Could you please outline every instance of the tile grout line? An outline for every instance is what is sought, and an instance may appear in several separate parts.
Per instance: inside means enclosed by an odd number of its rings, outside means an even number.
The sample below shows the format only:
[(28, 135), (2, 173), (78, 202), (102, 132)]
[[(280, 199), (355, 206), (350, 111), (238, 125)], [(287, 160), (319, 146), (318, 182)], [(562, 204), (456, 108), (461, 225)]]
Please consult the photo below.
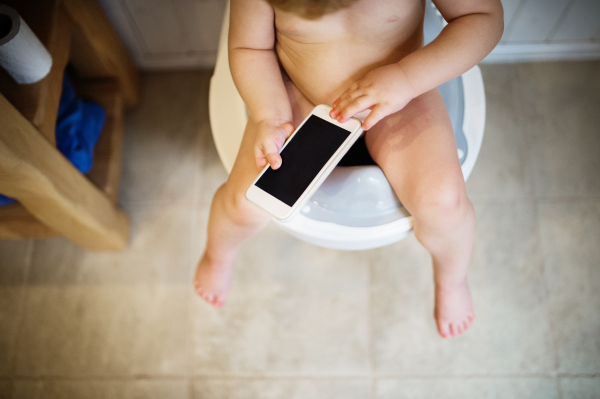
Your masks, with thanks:
[(17, 314), (17, 319), (14, 332), (15, 335), (12, 341), (12, 345), (11, 346), (13, 350), (10, 366), (11, 372), (10, 371), (11, 382), (9, 390), (11, 397), (14, 392), (14, 382), (16, 373), (19, 338), (24, 317), (24, 309), (28, 291), (29, 277), (33, 255), (34, 242), (32, 238), (29, 237), (24, 262), (23, 281), (21, 289)]
[[(197, 222), (200, 197), (199, 193), (201, 189), (200, 183), (204, 168), (204, 154), (202, 154), (204, 146), (204, 139), (198, 131), (195, 143), (196, 149), (195, 153), (196, 163), (194, 174), (192, 204), (190, 233), (189, 250), (189, 263), (193, 268), (196, 260), (193, 256), (194, 252), (194, 245), (198, 245), (195, 241), (197, 230)], [(194, 395), (193, 376), (193, 352), (194, 348), (193, 337), (193, 302), (196, 298), (196, 293), (188, 292), (186, 296), (187, 300), (187, 326), (188, 330), (186, 347), (188, 352), (187, 367), (188, 395), (188, 399), (192, 399)], [(205, 84), (204, 80), (202, 86), (199, 91), (199, 95), (209, 91), (209, 84)], [(198, 119), (198, 128), (202, 122)], [(192, 280), (195, 275), (192, 274)]]
[[(75, 381), (98, 381), (109, 380), (128, 381), (151, 380), (177, 380), (200, 379), (235, 379), (290, 380), (357, 379), (369, 379), (369, 374), (341, 374), (337, 375), (317, 374), (238, 374), (232, 373), (230, 374), (186, 374), (176, 375), (155, 374), (107, 375), (47, 375), (41, 376), (19, 375), (0, 377), (0, 381), (15, 379), (30, 381), (46, 381), (50, 380)], [(528, 374), (516, 373), (498, 374), (494, 375), (488, 374), (416, 374), (389, 373), (375, 374), (375, 378), (386, 378), (403, 380), (418, 379), (428, 380), (445, 379), (519, 379), (542, 378), (555, 379), (555, 373), (548, 373), (532, 373)], [(571, 378), (586, 378), (595, 379), (600, 378), (600, 373), (558, 373), (558, 377)]]
[[(188, 291), (186, 293), (186, 305), (187, 309), (186, 313), (187, 321), (186, 325), (188, 331), (186, 335), (187, 361), (187, 373), (186, 377), (188, 384), (188, 399), (193, 398), (193, 380), (192, 376), (193, 372), (192, 368), (193, 358), (193, 344), (192, 333), (193, 329), (192, 316), (192, 302), (194, 299), (194, 295)], [(191, 212), (192, 225), (190, 227), (189, 251), (188, 260), (191, 265), (193, 265), (193, 247), (196, 228), (195, 227), (195, 223), (197, 215), (196, 205), (194, 205)], [(193, 196), (197, 196), (195, 192)]]
[[(192, 376), (193, 370), (192, 364), (193, 360), (192, 352), (193, 350), (192, 333), (193, 329), (192, 316), (192, 305), (193, 297), (191, 293), (186, 292), (186, 305), (187, 329), (188, 333), (186, 334), (187, 362), (187, 373), (186, 377), (187, 383), (187, 388), (188, 399), (193, 398), (193, 380)], [(188, 263), (193, 267), (194, 262), (193, 255), (193, 251), (196, 228), (197, 211), (198, 189), (198, 176), (200, 172), (200, 168), (196, 167), (194, 174), (192, 204), (190, 234), (188, 252)], [(200, 159), (199, 155), (200, 147), (197, 143), (196, 154), (196, 162), (200, 165)], [(192, 274), (192, 279), (194, 278)]]
[[(560, 383), (558, 375), (560, 363), (558, 353), (556, 340), (552, 325), (550, 308), (548, 303), (549, 297), (549, 288), (547, 282), (546, 262), (542, 239), (540, 220), (540, 204), (541, 200), (538, 195), (538, 191), (536, 185), (534, 165), (531, 161), (532, 144), (531, 142), (532, 138), (530, 132), (526, 129), (524, 133), (525, 139), (526, 152), (529, 157), (528, 170), (532, 183), (533, 193), (533, 216), (538, 252), (540, 257), (542, 280), (542, 292), (544, 303), (545, 316), (547, 320), (551, 345), (553, 352), (552, 356), (553, 364), (553, 371), (558, 397), (558, 399), (564, 399), (560, 388)], [(515, 102), (520, 110), (524, 109), (523, 100), (518, 90), (515, 94)], [(519, 112), (518, 122), (522, 127), (522, 116)], [(521, 77), (517, 69), (516, 81), (520, 81)]]

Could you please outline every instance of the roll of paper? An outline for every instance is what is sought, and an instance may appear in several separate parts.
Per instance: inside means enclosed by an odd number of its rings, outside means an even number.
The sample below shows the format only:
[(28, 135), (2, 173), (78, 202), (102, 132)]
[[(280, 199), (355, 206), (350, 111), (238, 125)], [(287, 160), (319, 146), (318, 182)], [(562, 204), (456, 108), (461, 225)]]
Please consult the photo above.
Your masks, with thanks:
[(0, 5), (0, 64), (11, 76), (18, 84), (28, 84), (37, 82), (46, 76), (49, 72), (52, 65), (52, 58), (47, 50), (15, 10), (5, 5)]

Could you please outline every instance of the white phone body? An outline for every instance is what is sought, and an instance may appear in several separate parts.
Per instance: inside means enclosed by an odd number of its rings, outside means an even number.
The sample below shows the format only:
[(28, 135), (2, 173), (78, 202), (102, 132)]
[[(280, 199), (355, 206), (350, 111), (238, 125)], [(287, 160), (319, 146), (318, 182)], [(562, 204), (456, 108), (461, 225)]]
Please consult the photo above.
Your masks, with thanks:
[[(292, 134), (281, 149), (282, 157), (282, 165), (278, 170), (269, 172), (266, 178), (269, 178), (281, 170), (280, 178), (289, 177), (294, 181), (295, 176), (282, 174), (287, 173), (283, 168), (286, 161), (284, 151), (297, 135), (304, 132), (305, 136), (301, 140), (305, 141), (307, 137), (314, 135), (314, 123), (331, 130), (331, 135), (348, 134), (348, 136), (328, 159), (305, 189), (295, 186), (295, 191), (303, 190), (297, 199), (293, 198), (286, 198), (287, 204), (263, 188), (257, 187), (257, 183), (270, 168), (268, 164), (245, 193), (248, 201), (265, 211), (280, 221), (289, 221), (295, 214), (312, 196), (338, 163), (360, 136), (363, 131), (360, 120), (353, 118), (344, 123), (340, 123), (328, 115), (332, 108), (326, 105), (317, 105)], [(312, 115), (347, 132), (343, 133), (339, 130), (326, 125), (320, 120), (311, 119)], [(338, 144), (322, 144), (321, 148), (328, 147), (329, 151)], [(296, 149), (299, 144), (294, 144), (289, 151), (295, 151), (294, 155), (298, 155)], [(303, 181), (309, 180), (313, 175), (309, 176), (302, 176)], [(315, 147), (320, 145), (317, 137), (314, 141)], [(318, 165), (312, 165), (312, 169), (318, 168)], [(340, 140), (344, 137), (340, 135), (336, 140)], [(319, 165), (325, 155), (321, 154), (321, 158)], [(306, 125), (305, 132), (301, 129)], [(281, 198), (283, 193), (277, 194)], [(308, 134), (308, 128), (312, 130)], [(327, 130), (323, 134), (328, 134)], [(269, 191), (278, 191), (272, 189)]]

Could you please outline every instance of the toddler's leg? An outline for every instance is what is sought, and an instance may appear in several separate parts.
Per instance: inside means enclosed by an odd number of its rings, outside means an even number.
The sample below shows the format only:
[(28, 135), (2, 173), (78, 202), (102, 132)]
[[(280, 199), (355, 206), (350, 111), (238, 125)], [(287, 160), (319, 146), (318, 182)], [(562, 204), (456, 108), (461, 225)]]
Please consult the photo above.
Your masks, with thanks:
[[(210, 211), (206, 249), (198, 264), (194, 280), (194, 285), (198, 294), (214, 306), (220, 308), (224, 303), (229, 290), (232, 266), (238, 252), (243, 241), (255, 234), (267, 225), (270, 217), (248, 202), (245, 197), (245, 191), (259, 174), (253, 154), (252, 146), (254, 141), (256, 124), (249, 118), (235, 163), (227, 182), (218, 189), (214, 196)], [(283, 69), (282, 74), (292, 109), (294, 126), (298, 126), (314, 106), (297, 88), (289, 78)]]
[(208, 227), (206, 249), (198, 264), (194, 280), (194, 285), (199, 295), (217, 308), (223, 305), (229, 290), (232, 265), (243, 241), (264, 228), (270, 219), (267, 214), (256, 208), (245, 199), (245, 191), (259, 174), (253, 155), (252, 146), (256, 127), (255, 123), (249, 118), (238, 155), (227, 182), (220, 187), (215, 194), (211, 206)]
[(457, 154), (456, 146), (451, 124), (441, 96), (437, 89), (417, 97), (402, 110), (383, 119), (366, 134), (366, 141), (371, 155), (383, 170), (402, 203), (415, 219), (414, 233), (419, 242), (431, 253), (434, 271), (435, 293), (435, 316), (439, 332), (444, 337), (456, 336), (464, 332), (470, 327), (474, 317), (472, 302), (467, 280), (467, 269), (471, 253), (474, 236), (475, 218), (473, 207), (466, 194), (465, 186)]

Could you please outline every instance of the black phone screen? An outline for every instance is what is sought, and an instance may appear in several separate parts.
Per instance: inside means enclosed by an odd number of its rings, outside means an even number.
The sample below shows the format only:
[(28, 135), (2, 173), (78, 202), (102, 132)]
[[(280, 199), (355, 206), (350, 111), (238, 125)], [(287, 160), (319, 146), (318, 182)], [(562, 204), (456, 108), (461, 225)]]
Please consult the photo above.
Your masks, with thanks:
[(268, 168), (255, 185), (284, 203), (291, 207), (295, 203), (336, 151), (343, 143), (351, 133), (351, 132), (333, 124), (315, 115), (311, 115), (281, 152), (282, 163), (279, 169), (275, 170)]

